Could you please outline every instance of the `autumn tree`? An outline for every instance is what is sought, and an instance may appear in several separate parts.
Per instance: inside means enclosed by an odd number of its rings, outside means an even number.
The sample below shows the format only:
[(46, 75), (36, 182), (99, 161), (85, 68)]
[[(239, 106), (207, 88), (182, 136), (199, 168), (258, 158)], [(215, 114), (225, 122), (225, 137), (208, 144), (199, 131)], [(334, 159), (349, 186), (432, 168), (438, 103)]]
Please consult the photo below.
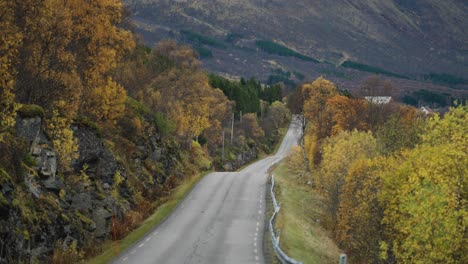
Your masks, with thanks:
[(387, 121), (377, 128), (376, 137), (380, 146), (380, 150), (385, 154), (389, 154), (404, 148), (412, 148), (420, 142), (420, 136), (423, 130), (425, 120), (419, 110), (415, 108), (406, 106), (400, 106), (387, 120)]
[(381, 262), (380, 255), (380, 244), (383, 240), (384, 232), (384, 227), (381, 223), (383, 216), (384, 208), (378, 200), (378, 192), (382, 185), (380, 175), (385, 163), (385, 158), (377, 158), (375, 159), (361, 159), (351, 164), (343, 186), (337, 218), (337, 226), (334, 232), (336, 241), (339, 247), (345, 250), (353, 262), (360, 263), (366, 262), (375, 263)]
[(14, 126), (17, 107), (15, 100), (14, 87), (15, 87), (16, 71), (14, 65), (17, 56), (18, 48), (21, 43), (21, 35), (18, 28), (14, 24), (14, 4), (10, 1), (4, 0), (0, 0), (0, 32), (2, 32), (0, 35), (0, 110), (0, 143), (2, 140), (2, 136), (5, 131)]
[[(21, 30), (23, 38), (22, 45), (19, 49), (19, 55), (17, 88), (18, 92), (17, 96), (20, 102), (37, 104), (43, 106), (50, 115), (55, 105), (54, 101), (64, 100), (68, 102), (70, 116), (76, 116), (77, 112), (88, 114), (98, 121), (103, 121), (107, 118), (113, 119), (118, 113), (124, 103), (125, 97), (116, 100), (115, 94), (125, 94), (123, 88), (110, 79), (113, 71), (125, 52), (133, 48), (133, 39), (131, 33), (117, 27), (121, 20), (122, 4), (119, 0), (102, 0), (96, 1), (72, 0), (68, 1), (52, 0), (39, 1), (35, 0), (15, 1), (15, 23)], [(114, 115), (104, 114), (109, 108), (116, 111)], [(102, 91), (109, 88), (110, 92)], [(106, 102), (115, 101), (111, 104)]]
[(250, 113), (249, 114), (245, 114), (242, 119), (241, 126), (242, 129), (245, 133), (248, 138), (250, 138), (255, 141), (261, 141), (265, 134), (262, 128), (259, 126), (256, 114)]
[(336, 225), (337, 215), (341, 199), (342, 189), (345, 184), (345, 179), (347, 175), (351, 164), (360, 159), (373, 158), (377, 153), (377, 144), (375, 139), (371, 133), (361, 132), (355, 130), (352, 132), (346, 131), (328, 139), (324, 142), (322, 150), (323, 154), (323, 159), (321, 163), (319, 172), (316, 180), (318, 187), (322, 189), (327, 202), (326, 207), (329, 218), (327, 223), (332, 230)]
[[(304, 84), (301, 88), (304, 105), (303, 106), (303, 118), (305, 118), (302, 123), (306, 125), (304, 136), (301, 142), (304, 152), (304, 158), (307, 163), (308, 169), (319, 164), (321, 159), (320, 148), (323, 139), (330, 135), (332, 126), (331, 114), (326, 109), (326, 103), (328, 99), (338, 94), (338, 91), (335, 85), (322, 77), (320, 77), (313, 82)], [(305, 144), (307, 140), (310, 144)]]
[(360, 99), (355, 99), (340, 95), (337, 95), (327, 100), (326, 105), (326, 109), (331, 115), (332, 123), (331, 134), (334, 135), (346, 130), (350, 130), (355, 129), (363, 131), (367, 130), (367, 125), (365, 121), (365, 116), (366, 112), (367, 104), (364, 100)]
[(276, 130), (285, 124), (289, 121), (290, 113), (286, 106), (282, 103), (278, 101), (276, 101), (272, 103), (272, 104), (268, 109), (268, 113), (267, 117), (269, 121), (271, 121), (275, 130)]
[(221, 124), (230, 109), (228, 101), (219, 91), (211, 88), (209, 84), (208, 76), (200, 68), (200, 63), (196, 58), (196, 54), (189, 46), (179, 46), (173, 41), (165, 41), (158, 44), (153, 50), (150, 56), (152, 62), (160, 62), (149, 67), (155, 67), (154, 71), (160, 73), (153, 77), (152, 81), (137, 93), (137, 98), (143, 102), (156, 112), (161, 112), (167, 115), (170, 120), (175, 124), (177, 136), (190, 144), (193, 138), (197, 138), (206, 130), (212, 130), (208, 133), (214, 133), (213, 128), (221, 130)]

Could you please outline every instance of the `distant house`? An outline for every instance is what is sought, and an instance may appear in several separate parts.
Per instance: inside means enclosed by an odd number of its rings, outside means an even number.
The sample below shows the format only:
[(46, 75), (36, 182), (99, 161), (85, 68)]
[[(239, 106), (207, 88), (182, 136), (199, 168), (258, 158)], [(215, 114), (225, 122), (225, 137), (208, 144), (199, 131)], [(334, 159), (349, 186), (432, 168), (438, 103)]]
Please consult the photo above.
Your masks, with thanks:
[(389, 104), (392, 99), (392, 97), (390, 96), (365, 96), (365, 99), (370, 102), (374, 104), (380, 105)]
[(421, 106), (419, 109), (422, 113), (426, 115), (436, 113), (433, 110), (426, 106)]

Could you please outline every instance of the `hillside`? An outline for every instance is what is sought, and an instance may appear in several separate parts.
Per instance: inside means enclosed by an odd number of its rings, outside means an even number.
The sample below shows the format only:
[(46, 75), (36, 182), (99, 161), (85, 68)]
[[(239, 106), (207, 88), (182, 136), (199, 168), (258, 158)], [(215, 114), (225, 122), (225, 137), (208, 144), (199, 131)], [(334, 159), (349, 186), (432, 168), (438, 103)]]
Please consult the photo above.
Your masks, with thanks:
[(122, 28), (123, 6), (120, 1), (96, 0), (46, 1), (18, 1), (0, 0), (0, 144), (0, 263), (76, 263), (103, 253), (108, 257), (115, 256), (115, 250), (108, 254), (106, 245), (132, 234), (130, 239), (137, 240), (144, 232), (131, 233), (159, 208), (160, 214), (144, 224), (149, 230), (178, 203), (187, 188), (204, 172), (212, 170), (235, 170), (261, 155), (272, 152), (280, 137), (279, 128), (288, 123), (289, 111), (281, 101), (282, 97), (280, 86), (263, 86), (255, 79), (239, 82), (230, 81), (218, 76), (207, 74), (191, 48), (172, 41), (162, 42), (151, 49), (141, 45), (133, 33)]
[[(214, 1), (127, 0), (137, 28), (148, 44), (164, 38), (175, 38), (195, 46), (202, 56), (205, 66), (212, 71), (222, 72), (237, 76), (256, 76), (266, 81), (271, 76), (277, 79), (285, 79), (276, 71), (295, 72), (310, 79), (323, 75), (341, 85), (353, 88), (370, 74), (376, 72), (346, 67), (335, 67), (344, 63), (358, 63), (390, 73), (390, 77), (408, 77), (417, 83), (402, 81), (402, 89), (416, 90), (426, 85), (430, 90), (446, 91), (450, 88), (467, 89), (468, 65), (466, 59), (468, 48), (468, 4), (461, 0), (437, 1), (433, 0), (413, 1), (358, 1), (354, 0), (316, 1), (312, 4), (308, 1), (251, 0), (237, 1), (218, 0)], [(264, 40), (282, 45), (299, 54), (303, 57), (266, 50), (257, 43)], [(451, 82), (441, 74), (449, 74), (450, 78), (462, 80)], [(299, 83), (303, 80), (293, 75), (290, 80)], [(313, 60), (324, 62), (319, 64)]]

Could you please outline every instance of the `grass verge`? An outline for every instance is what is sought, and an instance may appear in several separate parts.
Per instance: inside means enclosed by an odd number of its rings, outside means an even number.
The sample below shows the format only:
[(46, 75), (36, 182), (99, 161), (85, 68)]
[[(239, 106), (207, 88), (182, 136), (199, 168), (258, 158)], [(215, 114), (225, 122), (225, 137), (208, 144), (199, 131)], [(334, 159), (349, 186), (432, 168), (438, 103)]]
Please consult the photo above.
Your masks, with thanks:
[(321, 207), (322, 201), (321, 197), (315, 193), (313, 189), (305, 184), (303, 178), (290, 172), (283, 161), (277, 166), (273, 172), (275, 176), (275, 194), (278, 201), (281, 205), (281, 209), (277, 218), (275, 228), (281, 230), (280, 245), (283, 250), (289, 256), (304, 263), (338, 263), (340, 252), (338, 248), (330, 237), (328, 232), (321, 226), (320, 221), (323, 208)]
[[(176, 188), (174, 190), (166, 202), (159, 206), (152, 215), (143, 221), (141, 225), (126, 237), (119, 241), (119, 253), (124, 251), (136, 242), (145, 236), (148, 232), (161, 223), (186, 196), (192, 189), (194, 185), (200, 181), (204, 176), (211, 172), (205, 172), (185, 180)], [(84, 262), (88, 264), (104, 264), (110, 262), (115, 256), (115, 247), (113, 241), (107, 241), (103, 246), (103, 252), (102, 254)]]

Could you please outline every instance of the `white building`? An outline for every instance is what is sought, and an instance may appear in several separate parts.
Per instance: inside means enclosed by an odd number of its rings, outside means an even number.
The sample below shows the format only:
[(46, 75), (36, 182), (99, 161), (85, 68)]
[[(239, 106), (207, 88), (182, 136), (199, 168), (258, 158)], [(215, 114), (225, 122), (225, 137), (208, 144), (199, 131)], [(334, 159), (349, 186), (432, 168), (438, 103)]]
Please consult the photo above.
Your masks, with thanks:
[(365, 99), (370, 102), (379, 105), (389, 104), (392, 99), (392, 97), (390, 96), (365, 96)]

